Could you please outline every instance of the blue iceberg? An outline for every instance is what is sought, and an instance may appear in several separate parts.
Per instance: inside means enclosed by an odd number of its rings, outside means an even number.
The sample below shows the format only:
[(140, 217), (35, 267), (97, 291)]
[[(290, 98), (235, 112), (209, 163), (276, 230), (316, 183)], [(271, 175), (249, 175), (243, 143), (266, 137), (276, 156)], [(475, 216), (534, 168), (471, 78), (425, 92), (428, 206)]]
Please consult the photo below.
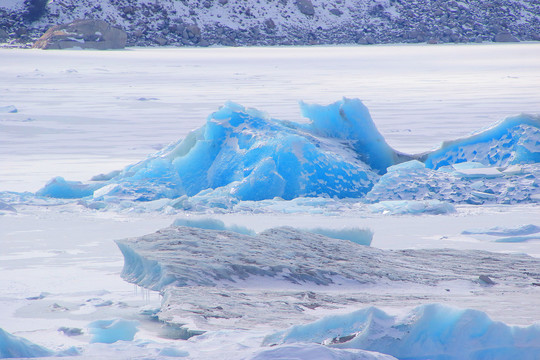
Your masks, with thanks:
[(347, 314), (330, 316), (309, 324), (294, 326), (284, 331), (268, 336), (265, 340), (265, 345), (304, 343), (321, 343), (331, 347), (368, 350), (390, 355), (400, 359), (426, 359), (441, 360), (486, 359), (500, 360), (515, 359), (537, 359), (540, 355), (540, 328), (538, 324), (527, 327), (509, 326), (501, 322), (494, 321), (481, 311), (460, 309), (438, 304), (429, 304), (417, 307), (404, 318), (392, 316), (377, 308), (371, 307)]
[[(540, 192), (538, 183), (540, 155), (540, 117), (521, 115), (504, 120), (491, 128), (465, 138), (444, 143), (439, 149), (421, 154), (405, 154), (391, 148), (377, 129), (366, 107), (358, 99), (344, 99), (326, 106), (301, 103), (302, 113), (310, 122), (302, 123), (272, 119), (262, 112), (230, 102), (209, 116), (204, 126), (192, 132), (184, 139), (168, 146), (144, 160), (109, 175), (95, 178), (101, 180), (86, 184), (55, 178), (39, 191), (38, 195), (59, 198), (83, 198), (98, 204), (92, 207), (103, 208), (102, 204), (119, 203), (125, 200), (141, 202), (162, 199), (182, 199), (171, 206), (188, 209), (193, 203), (211, 207), (231, 208), (239, 201), (257, 201), (276, 198), (288, 200), (300, 197), (365, 198), (370, 202), (389, 200), (445, 200), (444, 196), (451, 196), (450, 202), (468, 202), (472, 203), (532, 201), (530, 197)], [(444, 191), (435, 196), (449, 182), (457, 188), (458, 197)], [(470, 184), (480, 179), (487, 183), (486, 187), (471, 188)], [(509, 194), (497, 195), (502, 188), (510, 188)], [(419, 181), (420, 186), (409, 185)], [(529, 181), (531, 174), (535, 181)]]

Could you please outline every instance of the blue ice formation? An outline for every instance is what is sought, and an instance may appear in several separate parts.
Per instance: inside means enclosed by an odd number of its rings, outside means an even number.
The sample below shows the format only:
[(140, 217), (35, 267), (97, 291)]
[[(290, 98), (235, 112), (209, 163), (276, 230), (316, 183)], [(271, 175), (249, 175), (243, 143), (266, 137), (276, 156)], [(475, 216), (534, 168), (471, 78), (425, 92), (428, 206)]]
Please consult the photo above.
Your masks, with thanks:
[(322, 343), (328, 346), (346, 349), (362, 349), (390, 355), (400, 359), (422, 359), (443, 360), (484, 359), (498, 360), (521, 359), (540, 359), (540, 325), (536, 324), (528, 327), (509, 326), (501, 322), (494, 321), (481, 311), (460, 309), (438, 304), (429, 304), (417, 307), (404, 318), (390, 315), (377, 308), (371, 307), (351, 313), (326, 317), (313, 323), (295, 326), (267, 337), (264, 345), (304, 343)]
[(0, 358), (31, 358), (52, 356), (54, 352), (20, 337), (15, 336), (0, 328)]
[[(403, 154), (391, 148), (376, 128), (366, 107), (358, 99), (345, 99), (326, 106), (301, 104), (302, 113), (310, 122), (302, 123), (272, 119), (262, 112), (230, 102), (209, 116), (205, 125), (189, 134), (186, 138), (170, 145), (140, 162), (126, 167), (122, 171), (94, 177), (94, 182), (87, 184), (54, 178), (37, 195), (58, 198), (86, 198), (94, 208), (102, 208), (111, 203), (120, 203), (124, 200), (146, 202), (161, 199), (175, 199), (174, 207), (188, 210), (196, 204), (209, 207), (231, 208), (241, 201), (257, 201), (276, 198), (288, 200), (300, 197), (355, 198), (366, 198), (370, 202), (389, 200), (444, 200), (447, 195), (450, 202), (486, 203), (508, 203), (533, 201), (540, 191), (540, 117), (521, 115), (509, 118), (490, 128), (466, 138), (446, 142), (437, 150), (415, 155)], [(452, 189), (456, 194), (450, 193), (445, 187)]]
[(98, 320), (89, 324), (89, 328), (90, 332), (93, 336), (90, 342), (93, 343), (105, 343), (110, 344), (119, 341), (132, 341), (138, 330), (139, 321), (134, 321), (122, 319), (113, 319), (111, 320)]

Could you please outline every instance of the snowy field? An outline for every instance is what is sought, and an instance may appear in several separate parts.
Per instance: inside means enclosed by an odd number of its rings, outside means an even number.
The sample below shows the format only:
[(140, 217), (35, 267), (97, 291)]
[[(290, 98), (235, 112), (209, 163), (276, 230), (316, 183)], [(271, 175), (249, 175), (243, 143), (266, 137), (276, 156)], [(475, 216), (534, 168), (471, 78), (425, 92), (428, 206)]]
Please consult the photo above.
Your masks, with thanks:
[[(251, 202), (232, 211), (204, 208), (194, 211), (169, 208), (95, 210), (74, 200), (33, 199), (13, 193), (35, 192), (56, 176), (83, 181), (135, 163), (205, 124), (206, 118), (230, 100), (265, 112), (272, 118), (304, 123), (297, 101), (327, 105), (345, 97), (362, 99), (384, 139), (397, 151), (414, 154), (432, 150), (444, 141), (464, 137), (511, 115), (540, 113), (540, 46), (536, 44), (482, 44), (474, 45), (275, 48), (133, 49), (122, 51), (64, 51), (0, 50), (0, 309), (0, 329), (48, 349), (33, 355), (44, 356), (63, 351), (78, 358), (112, 358), (275, 359), (293, 355), (307, 359), (392, 359), (386, 355), (362, 352), (361, 348), (384, 353), (384, 344), (377, 342), (367, 330), (361, 337), (357, 326), (389, 334), (405, 327), (413, 334), (424, 332), (434, 320), (455, 324), (454, 332), (461, 333), (472, 323), (484, 326), (482, 331), (496, 334), (488, 345), (512, 336), (525, 352), (500, 351), (497, 359), (540, 359), (540, 233), (540, 210), (537, 193), (524, 203), (508, 205), (455, 203), (450, 210), (394, 214), (395, 206), (379, 211), (346, 199)], [(486, 257), (508, 261), (504, 254), (516, 256), (517, 273), (506, 272), (507, 268), (470, 268), (470, 273), (455, 275), (444, 268), (433, 272), (447, 281), (413, 282), (397, 286), (388, 279), (363, 286), (349, 283), (329, 288), (320, 285), (300, 288), (271, 279), (261, 294), (257, 278), (249, 285), (251, 299), (259, 301), (273, 291), (313, 293), (323, 306), (304, 309), (300, 315), (289, 316), (293, 310), (268, 308), (298, 322), (271, 322), (256, 327), (254, 321), (239, 321), (237, 329), (226, 320), (202, 324), (177, 317), (192, 311), (181, 304), (196, 304), (198, 297), (216, 296), (211, 288), (174, 288), (161, 294), (128, 283), (120, 277), (125, 259), (114, 240), (146, 235), (169, 226), (177, 219), (211, 218), (259, 232), (281, 225), (305, 229), (369, 229), (373, 234), (371, 246), (375, 251), (411, 249), (407, 262), (395, 254), (395, 273), (405, 271), (400, 266), (412, 261), (430, 269), (421, 256), (442, 256), (440, 251), (423, 253), (423, 248), (464, 252), (450, 259), (457, 269)], [(173, 309), (162, 312), (160, 319), (191, 325), (186, 328), (164, 325), (151, 316), (163, 302)], [(118, 333), (107, 336), (96, 321), (117, 319)], [(485, 320), (483, 313), (448, 310), (444, 306), (480, 310), (502, 325)], [(468, 250), (486, 250), (498, 254), (475, 257)], [(203, 335), (177, 341), (195, 330), (210, 330)], [(392, 354), (398, 358), (411, 357), (404, 346)], [(98, 337), (113, 339), (129, 340), (104, 345)], [(496, 280), (494, 285), (477, 280), (481, 274)], [(0, 358), (3, 345), (10, 339), (0, 330)], [(417, 359), (437, 358), (433, 353), (415, 354)], [(352, 311), (359, 311), (357, 324), (349, 324)], [(253, 319), (264, 318), (265, 309), (253, 312)], [(356, 301), (338, 302), (343, 293)], [(323, 317), (329, 314), (342, 314), (342, 319)], [(417, 305), (439, 303), (414, 310)], [(451, 359), (466, 358), (457, 352)], [(229, 297), (242, 296), (232, 290)], [(538, 189), (538, 178), (531, 186)]]

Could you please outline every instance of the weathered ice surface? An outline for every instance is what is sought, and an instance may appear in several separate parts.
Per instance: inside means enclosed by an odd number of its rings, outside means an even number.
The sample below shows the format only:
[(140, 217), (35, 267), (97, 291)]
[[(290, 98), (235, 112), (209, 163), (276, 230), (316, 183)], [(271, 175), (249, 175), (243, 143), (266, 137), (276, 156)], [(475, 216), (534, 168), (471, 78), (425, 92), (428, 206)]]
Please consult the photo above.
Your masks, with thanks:
[[(479, 303), (492, 301), (491, 296), (503, 293), (510, 298), (518, 293), (534, 292), (539, 290), (534, 284), (540, 280), (540, 259), (515, 254), (498, 254), (481, 251), (434, 250), (412, 250), (386, 251), (356, 244), (350, 241), (334, 239), (289, 228), (276, 228), (251, 236), (231, 232), (173, 226), (142, 237), (116, 241), (125, 259), (122, 276), (128, 281), (153, 290), (160, 290), (164, 296), (159, 316), (162, 320), (186, 326), (189, 330), (204, 330), (226, 328), (278, 328), (318, 318), (310, 310), (334, 310), (341, 307), (362, 304), (410, 305), (443, 300), (446, 296), (431, 289), (457, 281), (469, 285), (477, 294)], [(479, 277), (488, 277), (495, 285), (488, 286)], [(390, 289), (395, 287), (408, 290), (392, 294)], [(459, 294), (448, 294), (453, 300), (460, 298)]]
[(113, 27), (102, 20), (77, 20), (67, 24), (54, 26), (49, 29), (41, 38), (36, 41), (33, 47), (41, 49), (67, 49), (71, 48), (94, 49), (104, 50), (109, 49), (121, 49), (126, 46), (127, 34), (121, 29)]

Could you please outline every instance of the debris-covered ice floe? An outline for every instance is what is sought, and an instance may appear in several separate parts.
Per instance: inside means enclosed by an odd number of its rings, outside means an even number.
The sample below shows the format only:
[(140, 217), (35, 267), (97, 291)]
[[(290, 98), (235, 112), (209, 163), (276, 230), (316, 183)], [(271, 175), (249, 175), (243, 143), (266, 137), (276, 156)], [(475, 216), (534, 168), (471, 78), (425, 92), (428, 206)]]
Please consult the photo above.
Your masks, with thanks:
[[(496, 291), (538, 291), (534, 285), (540, 278), (540, 260), (524, 255), (491, 253), (483, 251), (434, 250), (409, 250), (387, 251), (360, 245), (350, 241), (336, 239), (291, 228), (276, 228), (265, 231), (255, 236), (226, 231), (173, 226), (145, 236), (116, 241), (124, 256), (123, 279), (150, 289), (162, 291), (163, 297), (162, 306), (158, 316), (161, 320), (180, 325), (194, 331), (216, 330), (226, 328), (278, 328), (316, 319), (311, 310), (330, 310), (376, 300), (383, 303), (396, 300), (402, 304), (434, 299), (431, 288), (440, 284), (457, 281), (466, 283), (477, 291), (476, 299), (483, 297), (492, 302), (491, 288), (497, 287)], [(381, 294), (381, 285), (392, 288), (404, 286), (408, 289), (405, 294), (387, 297)], [(479, 281), (479, 276), (488, 276), (497, 285), (488, 286)], [(410, 295), (414, 291), (420, 291), (421, 295)], [(418, 286), (425, 290), (411, 290)]]
[(363, 349), (391, 355), (400, 359), (429, 359), (444, 360), (481, 359), (505, 360), (512, 359), (537, 359), (540, 355), (540, 324), (532, 325), (528, 327), (509, 326), (501, 322), (494, 321), (481, 311), (460, 309), (437, 304), (421, 305), (404, 317), (392, 316), (377, 308), (367, 308), (348, 314), (329, 316), (312, 323), (294, 326), (288, 329), (269, 336), (264, 341), (265, 345), (278, 344), (311, 343), (321, 343), (331, 347), (350, 349)]
[(390, 200), (434, 200), (471, 204), (535, 202), (540, 194), (540, 117), (524, 115), (512, 117), (469, 137), (444, 143), (439, 149), (416, 155), (403, 154), (391, 148), (376, 128), (366, 107), (357, 99), (344, 99), (327, 106), (301, 104), (303, 114), (311, 121), (307, 124), (271, 119), (262, 112), (232, 103), (228, 103), (210, 116), (204, 126), (192, 132), (183, 140), (172, 144), (144, 160), (120, 171), (96, 178), (92, 183), (69, 182), (61, 178), (54, 178), (36, 194), (59, 198), (84, 198), (83, 204), (97, 209), (128, 206), (129, 202), (146, 202), (164, 199), (158, 206), (187, 210), (206, 208), (231, 209), (244, 202), (277, 199), (289, 200), (301, 197), (353, 198), (374, 202)]

